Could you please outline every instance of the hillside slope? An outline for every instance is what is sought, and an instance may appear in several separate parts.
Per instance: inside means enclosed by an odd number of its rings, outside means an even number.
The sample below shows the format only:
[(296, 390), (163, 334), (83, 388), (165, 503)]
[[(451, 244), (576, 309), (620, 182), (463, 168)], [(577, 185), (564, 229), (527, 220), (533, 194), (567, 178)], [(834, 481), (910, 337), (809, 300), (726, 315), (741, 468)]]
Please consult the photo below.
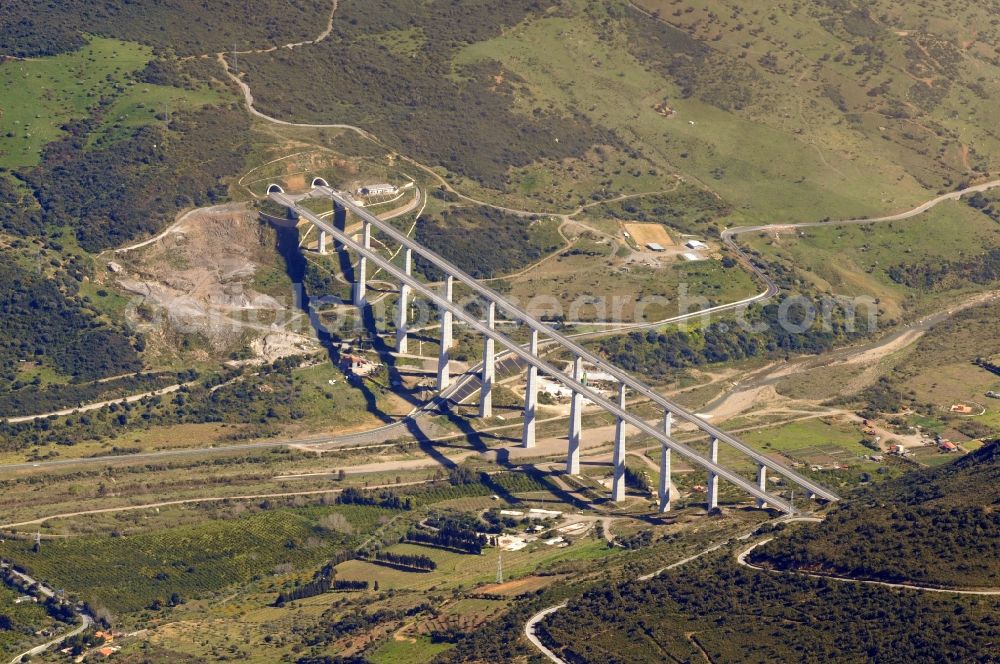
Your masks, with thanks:
[[(412, 156), (468, 179), (463, 185), (524, 203), (569, 206), (618, 194), (662, 188), (666, 173), (679, 172), (708, 184), (741, 214), (756, 220), (813, 219), (867, 214), (919, 201), (928, 189), (951, 188), (991, 172), (999, 143), (995, 132), (998, 65), (988, 7), (968, 6), (957, 12), (944, 10), (942, 1), (911, 7), (900, 2), (777, 2), (764, 11), (754, 2), (586, 2), (579, 0), (510, 3), (502, 8), (434, 1), (390, 0), (374, 4), (346, 0), (338, 7), (331, 39), (307, 49), (251, 55), (239, 62), (261, 111), (289, 120), (357, 123)], [(308, 85), (309, 71), (326, 71), (326, 86)]]
[(950, 464), (933, 469), (920, 470), (867, 489), (856, 497), (838, 506), (821, 526), (800, 529), (787, 537), (780, 537), (752, 553), (751, 562), (783, 569), (807, 569), (860, 578), (894, 581), (910, 581), (947, 587), (1000, 587), (1000, 441), (996, 441)]

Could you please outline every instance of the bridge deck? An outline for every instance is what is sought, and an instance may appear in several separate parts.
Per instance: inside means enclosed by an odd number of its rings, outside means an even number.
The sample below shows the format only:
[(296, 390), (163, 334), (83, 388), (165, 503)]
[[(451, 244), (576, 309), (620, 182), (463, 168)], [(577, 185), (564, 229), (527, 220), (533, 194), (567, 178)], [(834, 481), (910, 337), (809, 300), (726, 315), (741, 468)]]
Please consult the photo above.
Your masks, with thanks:
[[(838, 500), (837, 495), (760, 453), (679, 405), (664, 398), (648, 386), (588, 351), (496, 293), (438, 255), (415, 242), (355, 203), (349, 198), (331, 189), (324, 188), (330, 197), (393, 240), (421, 255), (437, 267), (460, 281), (488, 301), (492, 301), (507, 314), (615, 377), (619, 381), (681, 419), (693, 424), (701, 431), (730, 445), (752, 459), (812, 493), (827, 500)], [(537, 357), (503, 334), (488, 327), (464, 310), (385, 259), (380, 254), (359, 244), (346, 234), (307, 210), (298, 206), (292, 198), (282, 193), (273, 192), (268, 195), (273, 201), (288, 208), (340, 241), (347, 248), (370, 259), (395, 278), (409, 286), (443, 310), (449, 310), (477, 331), (498, 341), (512, 353), (585, 397), (698, 465), (739, 486), (747, 492), (786, 512), (794, 511), (791, 505), (782, 499), (759, 489), (754, 483), (715, 463), (689, 447), (674, 440)]]

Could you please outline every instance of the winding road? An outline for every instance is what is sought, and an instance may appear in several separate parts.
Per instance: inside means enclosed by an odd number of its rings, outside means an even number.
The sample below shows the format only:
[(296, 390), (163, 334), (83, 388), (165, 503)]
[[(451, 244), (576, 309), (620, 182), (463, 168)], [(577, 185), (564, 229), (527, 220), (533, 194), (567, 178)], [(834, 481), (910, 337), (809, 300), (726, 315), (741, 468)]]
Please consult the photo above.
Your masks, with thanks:
[[(779, 292), (775, 281), (755, 264), (734, 239), (739, 235), (754, 232), (770, 232), (831, 225), (866, 224), (904, 220), (918, 215), (945, 201), (956, 200), (966, 194), (985, 191), (1000, 186), (1000, 180), (994, 180), (935, 197), (907, 211), (876, 218), (735, 227), (724, 230), (721, 235), (722, 242), (738, 256), (742, 265), (756, 276), (765, 286), (763, 291), (738, 301), (653, 322), (628, 325), (606, 330), (569, 335), (580, 340), (629, 331), (653, 328), (694, 318), (731, 311), (772, 297)], [(230, 451), (292, 444), (362, 442), (389, 432), (395, 433), (406, 421), (436, 409), (442, 401), (450, 397), (461, 401), (475, 393), (477, 385), (473, 368), (447, 393), (424, 406), (416, 408), (404, 419), (367, 431), (344, 436), (322, 437), (292, 441), (273, 441), (221, 447), (178, 450), (113, 457), (135, 459), (173, 454), (186, 454), (209, 451)], [(230, 65), (224, 52), (215, 55), (228, 76), (241, 90), (248, 113), (266, 122), (290, 127), (344, 129), (355, 132), (382, 146), (375, 135), (361, 127), (342, 123), (296, 123), (275, 118), (256, 110), (251, 88)], [(895, 583), (800, 572), (772, 570), (749, 563), (745, 560), (754, 549), (770, 541), (764, 538), (743, 551), (735, 558), (740, 565), (771, 573), (798, 574), (818, 578), (929, 592), (971, 595), (1000, 595), (1000, 590), (967, 590), (936, 588), (908, 583)], [(567, 605), (563, 603), (540, 610), (525, 623), (524, 633), (531, 643), (552, 662), (564, 662), (535, 636), (536, 624)], [(520, 215), (554, 215), (550, 212), (535, 212), (504, 207), (478, 200), (455, 191), (433, 169), (404, 156), (400, 157), (436, 177), (448, 189), (466, 201)], [(279, 48), (296, 48), (321, 42), (331, 34), (338, 2), (333, 0), (329, 17), (324, 30), (314, 39), (237, 53), (241, 54), (273, 52)], [(25, 658), (42, 652), (89, 627), (93, 621), (86, 612), (80, 612), (81, 624), (71, 631), (19, 655), (10, 662), (17, 664)], [(639, 580), (649, 580), (664, 570), (680, 567), (724, 546), (736, 538), (730, 538), (653, 573), (638, 577)], [(95, 409), (124, 400), (116, 399), (53, 412), (45, 415), (61, 415)], [(0, 467), (4, 469), (60, 465), (89, 461), (82, 459), (67, 459), (34, 464), (12, 464)], [(130, 509), (147, 509), (153, 504), (82, 511), (55, 516), (73, 516)], [(176, 223), (154, 237), (115, 251), (126, 252), (155, 242), (171, 232)], [(150, 395), (164, 394), (180, 389), (180, 384), (128, 397), (123, 401), (134, 401)], [(339, 489), (259, 495), (270, 497), (332, 493)], [(212, 497), (159, 502), (161, 506), (216, 500)], [(580, 206), (570, 213), (556, 214), (566, 220), (581, 213), (587, 206)], [(47, 518), (0, 526), (7, 527), (39, 523)], [(26, 421), (41, 416), (21, 416), (8, 420), (12, 422)], [(50, 596), (53, 592), (39, 583), (39, 591)], [(112, 457), (101, 457), (92, 461), (105, 462)], [(621, 197), (625, 199), (645, 194), (634, 194)], [(751, 535), (738, 536), (743, 540)]]
[(759, 571), (775, 574), (796, 575), (819, 579), (833, 580), (839, 582), (864, 584), (891, 588), (948, 594), (983, 596), (1000, 596), (1000, 589), (973, 590), (937, 587), (917, 584), (910, 582), (889, 582), (867, 579), (859, 579), (832, 574), (825, 574), (806, 572), (794, 570), (778, 570), (749, 563), (746, 559), (753, 550), (770, 542), (774, 538), (766, 538), (755, 543), (738, 554), (736, 560), (738, 564)]
[[(9, 664), (19, 664), (28, 658), (41, 653), (73, 636), (79, 634), (91, 626), (94, 622), (88, 612), (73, 608), (80, 619), (80, 624), (73, 629), (54, 638), (42, 644), (35, 646), (13, 658)], [(29, 586), (34, 586), (38, 593), (47, 599), (55, 596), (55, 591), (25, 573), (12, 569), (8, 563), (0, 563), (0, 568), (9, 570)]]
[[(722, 231), (721, 241), (734, 252), (740, 263), (765, 285), (764, 290), (741, 300), (646, 323), (622, 324), (598, 331), (565, 335), (575, 340), (588, 340), (621, 333), (655, 328), (739, 309), (770, 298), (779, 293), (775, 281), (756, 264), (733, 239), (738, 235), (753, 232), (763, 232), (829, 225), (862, 224), (902, 220), (918, 215), (947, 200), (955, 200), (968, 193), (982, 192), (1000, 185), (999, 179), (938, 196), (904, 212), (876, 218), (735, 227)], [(241, 89), (247, 111), (261, 120), (281, 126), (341, 129), (352, 131), (389, 150), (374, 134), (358, 126), (342, 123), (298, 123), (279, 119), (261, 112), (255, 107), (252, 90), (226, 58), (225, 51), (214, 54), (228, 77)], [(468, 196), (457, 191), (432, 168), (404, 155), (398, 156), (435, 178), (445, 189), (468, 202), (523, 216), (556, 216), (568, 221), (591, 206), (658, 193), (663, 191), (621, 195), (612, 199), (580, 205), (568, 213), (523, 210), (497, 205)], [(330, 12), (324, 30), (313, 39), (264, 48), (233, 52), (237, 55), (274, 52), (280, 48), (292, 49), (322, 42), (331, 35), (338, 4), (338, 0), (332, 0)], [(461, 402), (473, 395), (477, 386), (476, 366), (460, 379), (453, 392), (462, 396), (456, 401)], [(28, 421), (35, 418), (101, 408), (110, 402), (102, 401), (48, 414), (13, 417), (12, 422)], [(406, 418), (371, 431), (376, 440), (384, 432), (406, 426), (406, 420), (426, 414), (429, 408), (416, 408)], [(115, 251), (120, 252), (133, 250), (152, 243), (170, 233), (190, 212), (156, 236)], [(498, 353), (498, 360), (512, 357), (511, 350)], [(224, 449), (244, 449), (250, 446), (238, 445)], [(349, 440), (356, 440), (363, 434), (350, 434)], [(149, 394), (144, 393), (128, 399), (139, 399)], [(254, 446), (270, 446), (269, 442)], [(200, 450), (222, 449), (209, 447)], [(327, 438), (331, 443), (337, 438)]]
[[(735, 559), (738, 564), (758, 571), (776, 574), (796, 574), (809, 577), (847, 583), (857, 583), (899, 589), (958, 595), (989, 596), (1000, 596), (1000, 589), (976, 590), (951, 589), (908, 583), (896, 583), (852, 578), (834, 575), (810, 573), (786, 570), (775, 570), (749, 563), (746, 559), (753, 550), (773, 540), (769, 537), (758, 541), (736, 554)], [(568, 601), (543, 609), (532, 616), (525, 624), (524, 632), (529, 641), (548, 659), (557, 664), (569, 664), (544, 644), (536, 635), (537, 625), (548, 616), (567, 606)], [(753, 531), (729, 538), (663, 568), (636, 578), (640, 581), (648, 581), (665, 571), (678, 568), (720, 549), (733, 541), (749, 539), (759, 527)], [(824, 521), (822, 516), (782, 516), (768, 523), (811, 522), (816, 523)]]

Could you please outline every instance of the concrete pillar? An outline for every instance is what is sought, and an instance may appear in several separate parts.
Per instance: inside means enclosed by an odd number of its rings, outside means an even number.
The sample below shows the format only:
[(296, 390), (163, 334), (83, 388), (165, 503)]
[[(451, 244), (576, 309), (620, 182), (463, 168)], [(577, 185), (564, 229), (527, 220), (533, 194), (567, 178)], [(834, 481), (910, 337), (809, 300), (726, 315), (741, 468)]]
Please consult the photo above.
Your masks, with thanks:
[[(408, 350), (408, 311), (409, 305), (410, 285), (401, 282), (400, 286), (396, 326), (396, 352), (405, 354)], [(404, 248), (404, 270), (407, 275), (411, 275), (412, 267), (412, 250), (409, 248)]]
[[(662, 444), (659, 481), (658, 487), (659, 511), (662, 513), (668, 512), (671, 507), (670, 480), (671, 478), (671, 448)], [(668, 410), (664, 416), (663, 433), (668, 437), (672, 435), (672, 413)]]
[[(522, 448), (535, 448), (535, 423), (537, 407), (537, 396), (538, 384), (537, 368), (533, 365), (528, 365), (524, 406), (524, 415), (522, 437)], [(532, 328), (529, 347), (530, 352), (533, 356), (537, 356), (538, 348), (538, 331)]]
[[(758, 488), (762, 491), (766, 491), (766, 483), (767, 467), (763, 464), (759, 464), (757, 474), (757, 482)], [(758, 508), (763, 509), (767, 507), (767, 502), (760, 498), (758, 498), (756, 503)]]
[[(484, 342), (483, 359), (481, 377), (480, 405), (479, 414), (480, 418), (487, 418), (492, 416), (492, 390), (495, 374), (495, 340), (486, 335)], [(486, 324), (492, 330), (495, 326), (496, 303), (491, 301), (488, 305)]]
[[(441, 309), (441, 324), (440, 345), (437, 378), (437, 388), (440, 392), (450, 386), (450, 373), (449, 369), (450, 351), (453, 339), (452, 334), (452, 323), (453, 315), (450, 310)], [(445, 279), (444, 297), (451, 303), (453, 291), (453, 278), (450, 274)]]
[[(364, 255), (360, 255), (355, 276), (353, 299), (355, 306), (363, 306), (366, 301), (366, 284), (367, 278), (366, 273), (367, 259)], [(371, 230), (369, 222), (363, 220), (362, 229), (362, 243), (365, 249), (370, 249)]]
[[(625, 497), (625, 483), (624, 479), (625, 463), (625, 443), (626, 423), (620, 416), (616, 422), (613, 458), (613, 473), (612, 500), (616, 502), (622, 501)], [(618, 404), (620, 408), (625, 409), (625, 397), (626, 389), (624, 384), (619, 385)]]
[(323, 255), (327, 254), (327, 234), (324, 230), (320, 230), (318, 248), (319, 254)]
[[(571, 405), (569, 425), (568, 444), (566, 463), (566, 473), (576, 475), (580, 474), (580, 453), (582, 426), (583, 395), (574, 390), (571, 399)], [(582, 358), (576, 357), (573, 366), (573, 378), (578, 382), (582, 380), (583, 370)]]
[[(346, 208), (335, 201), (333, 203), (333, 208), (332, 225), (338, 230), (342, 232), (346, 232)], [(340, 241), (335, 238), (334, 241), (334, 250), (338, 252), (342, 250), (344, 246)]]
[[(707, 494), (708, 510), (718, 507), (718, 486), (719, 478), (714, 472), (709, 471), (708, 475)], [(713, 437), (710, 444), (710, 460), (716, 463), (718, 462), (718, 439)]]

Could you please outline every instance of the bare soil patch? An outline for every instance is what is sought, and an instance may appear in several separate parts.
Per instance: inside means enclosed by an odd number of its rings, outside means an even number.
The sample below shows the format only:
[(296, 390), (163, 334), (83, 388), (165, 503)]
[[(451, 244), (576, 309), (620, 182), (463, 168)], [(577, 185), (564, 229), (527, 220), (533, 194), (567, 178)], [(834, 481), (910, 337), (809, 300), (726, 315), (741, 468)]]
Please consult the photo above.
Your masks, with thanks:
[(623, 223), (624, 230), (629, 233), (640, 247), (644, 247), (650, 243), (657, 243), (664, 247), (672, 246), (674, 243), (666, 229), (663, 225), (654, 223)]

